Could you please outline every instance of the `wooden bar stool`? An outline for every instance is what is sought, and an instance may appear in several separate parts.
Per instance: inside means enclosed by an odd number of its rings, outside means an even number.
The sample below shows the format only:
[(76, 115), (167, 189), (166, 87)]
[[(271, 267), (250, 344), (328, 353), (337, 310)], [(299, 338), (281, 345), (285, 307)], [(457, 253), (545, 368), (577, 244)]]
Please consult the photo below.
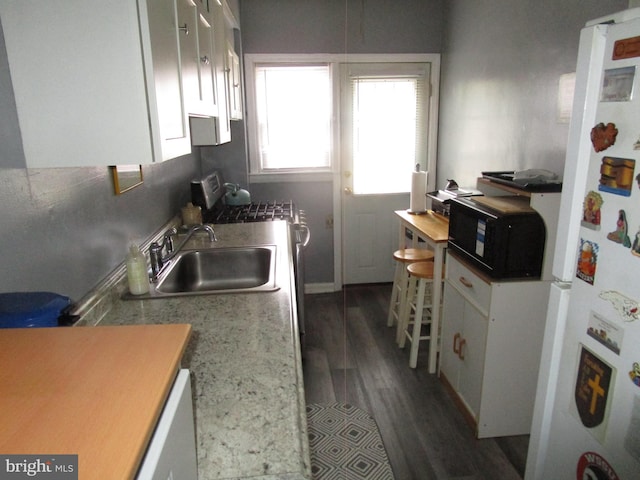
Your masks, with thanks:
[(394, 251), (393, 256), (396, 261), (396, 266), (392, 293), (390, 302), (387, 326), (392, 327), (396, 321), (399, 323), (406, 295), (408, 282), (408, 274), (406, 268), (408, 264), (416, 262), (424, 262), (428, 261), (433, 263), (434, 255), (432, 251), (426, 249), (412, 248), (407, 248)]
[[(420, 341), (429, 340), (429, 349), (437, 349), (439, 329), (438, 320), (432, 317), (432, 292), (434, 269), (433, 262), (410, 263), (406, 268), (409, 278), (405, 305), (398, 324), (397, 337), (399, 346), (403, 349), (407, 338), (411, 344), (409, 364), (412, 369), (416, 367)], [(430, 324), (429, 333), (423, 336), (421, 330), (423, 324)]]

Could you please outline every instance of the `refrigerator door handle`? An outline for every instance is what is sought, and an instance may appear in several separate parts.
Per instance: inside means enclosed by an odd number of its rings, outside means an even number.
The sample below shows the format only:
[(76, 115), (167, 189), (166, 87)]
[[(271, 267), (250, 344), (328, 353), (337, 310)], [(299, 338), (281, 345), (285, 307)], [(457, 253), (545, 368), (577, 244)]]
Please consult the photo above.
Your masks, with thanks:
[(525, 473), (525, 480), (541, 480), (548, 477), (544, 471), (545, 462), (547, 458), (547, 447), (549, 442), (556, 394), (556, 389), (560, 368), (560, 363), (571, 290), (571, 284), (556, 282), (551, 285), (540, 365), (532, 423)]

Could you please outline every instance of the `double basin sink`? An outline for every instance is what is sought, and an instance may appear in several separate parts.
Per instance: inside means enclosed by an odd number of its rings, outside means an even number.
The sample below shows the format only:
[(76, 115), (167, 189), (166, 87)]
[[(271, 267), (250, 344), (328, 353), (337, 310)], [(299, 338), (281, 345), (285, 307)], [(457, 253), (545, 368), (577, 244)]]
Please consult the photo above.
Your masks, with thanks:
[(259, 245), (261, 246), (227, 247), (181, 251), (166, 264), (158, 276), (157, 281), (151, 284), (149, 293), (142, 295), (125, 295), (131, 299), (160, 298), (178, 296), (230, 293), (267, 292), (278, 290), (275, 279), (276, 245)]

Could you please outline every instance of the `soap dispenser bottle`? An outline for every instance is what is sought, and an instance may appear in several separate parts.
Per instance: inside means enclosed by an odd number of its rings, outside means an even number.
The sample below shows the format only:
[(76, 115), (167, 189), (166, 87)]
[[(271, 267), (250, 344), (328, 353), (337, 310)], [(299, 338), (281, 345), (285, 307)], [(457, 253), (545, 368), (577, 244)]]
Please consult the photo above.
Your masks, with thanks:
[(131, 244), (129, 250), (126, 261), (128, 283), (130, 293), (134, 295), (141, 295), (147, 293), (149, 290), (149, 279), (145, 257), (136, 244)]

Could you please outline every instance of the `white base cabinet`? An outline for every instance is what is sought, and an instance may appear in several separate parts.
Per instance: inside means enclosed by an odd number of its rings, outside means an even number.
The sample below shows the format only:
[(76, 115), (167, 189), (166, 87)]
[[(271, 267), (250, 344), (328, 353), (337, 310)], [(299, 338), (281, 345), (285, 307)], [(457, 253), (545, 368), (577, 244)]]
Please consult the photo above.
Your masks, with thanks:
[(198, 476), (197, 465), (192, 397), (189, 370), (181, 369), (177, 376), (158, 423), (137, 476), (135, 480), (197, 480)]
[(441, 368), (440, 372), (443, 382), (449, 385), (475, 427), (478, 438), (528, 434), (530, 431), (550, 283), (545, 281), (490, 281), (450, 253), (447, 259), (447, 272), (444, 292), (440, 355)]

